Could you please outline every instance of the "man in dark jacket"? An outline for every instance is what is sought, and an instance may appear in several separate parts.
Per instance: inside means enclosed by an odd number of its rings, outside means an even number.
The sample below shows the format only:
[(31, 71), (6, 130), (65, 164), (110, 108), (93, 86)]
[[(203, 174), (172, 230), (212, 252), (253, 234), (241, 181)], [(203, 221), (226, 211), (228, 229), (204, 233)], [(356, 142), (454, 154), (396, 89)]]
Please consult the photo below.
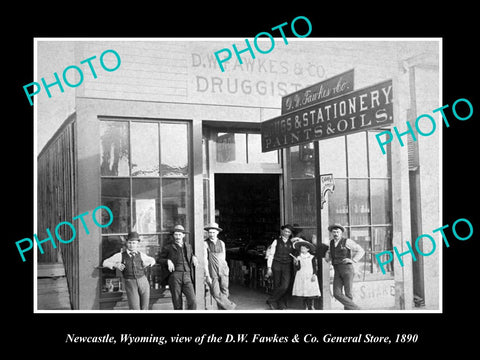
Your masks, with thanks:
[(193, 282), (193, 275), (194, 269), (197, 265), (198, 261), (193, 252), (191, 245), (183, 241), (185, 234), (185, 228), (181, 225), (176, 225), (173, 230), (174, 242), (166, 245), (161, 251), (158, 262), (167, 266), (170, 273), (168, 281), (171, 293), (174, 310), (183, 310), (182, 293), (186, 296), (188, 310), (195, 310), (197, 306)]
[(289, 299), (291, 286), (293, 270), (294, 247), (291, 238), (295, 228), (288, 224), (281, 227), (281, 235), (278, 239), (274, 240), (267, 250), (267, 271), (266, 276), (269, 277), (273, 275), (273, 290), (266, 302), (270, 309), (287, 309), (287, 299)]

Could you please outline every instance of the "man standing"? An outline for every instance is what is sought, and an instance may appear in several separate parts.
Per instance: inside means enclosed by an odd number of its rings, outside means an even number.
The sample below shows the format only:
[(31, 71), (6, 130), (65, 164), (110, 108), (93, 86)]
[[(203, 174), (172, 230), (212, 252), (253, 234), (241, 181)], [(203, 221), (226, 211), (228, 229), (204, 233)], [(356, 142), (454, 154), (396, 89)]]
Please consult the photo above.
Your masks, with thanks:
[(291, 239), (294, 229), (291, 225), (288, 224), (281, 227), (281, 235), (278, 239), (274, 240), (267, 250), (267, 271), (266, 276), (269, 277), (273, 275), (273, 290), (270, 296), (267, 300), (267, 303), (270, 309), (287, 309), (287, 300), (289, 296), (289, 290), (291, 286), (293, 268), (294, 248)]
[[(345, 310), (357, 310), (361, 308), (353, 302), (353, 298), (352, 291), (354, 275), (354, 268), (353, 264), (358, 262), (363, 257), (365, 253), (364, 249), (354, 241), (343, 236), (345, 229), (341, 224), (332, 224), (328, 229), (332, 234), (332, 238), (330, 242), (329, 254), (326, 256), (330, 258), (334, 268), (333, 292), (335, 298), (344, 305)], [(345, 293), (343, 295), (343, 288)]]
[(223, 230), (215, 223), (213, 223), (204, 228), (208, 233), (208, 237), (205, 242), (205, 273), (207, 284), (209, 285), (211, 293), (219, 308), (225, 310), (235, 310), (236, 304), (229, 300), (229, 268), (226, 259), (226, 250), (224, 242), (218, 238), (218, 233)]
[(159, 258), (159, 264), (166, 264), (170, 273), (168, 281), (171, 293), (174, 310), (183, 310), (182, 292), (185, 296), (187, 301), (187, 310), (195, 310), (197, 306), (192, 276), (194, 269), (198, 264), (198, 260), (193, 253), (191, 245), (184, 242), (185, 230), (182, 225), (176, 225), (172, 231), (174, 242), (167, 245), (163, 248)]
[(150, 286), (147, 278), (145, 275), (145, 267), (151, 266), (155, 264), (155, 259), (137, 250), (140, 239), (137, 232), (130, 232), (127, 237), (126, 246), (125, 250), (117, 253), (103, 261), (103, 266), (112, 269), (116, 268), (122, 272), (124, 278), (126, 294), (130, 309), (135, 310), (148, 310), (150, 294)]

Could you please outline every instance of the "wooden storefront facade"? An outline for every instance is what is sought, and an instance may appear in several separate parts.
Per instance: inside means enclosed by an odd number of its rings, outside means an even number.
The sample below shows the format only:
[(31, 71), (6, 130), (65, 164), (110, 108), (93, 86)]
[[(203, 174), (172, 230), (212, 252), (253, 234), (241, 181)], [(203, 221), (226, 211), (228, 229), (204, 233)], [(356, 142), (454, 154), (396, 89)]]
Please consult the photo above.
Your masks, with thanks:
[[(75, 43), (76, 58), (81, 59), (98, 47), (118, 49), (126, 68), (117, 72), (123, 81), (92, 79), (76, 91), (74, 113), (64, 123), (38, 155), (37, 213), (39, 238), (47, 236), (41, 231), (86, 212), (90, 213), (100, 205), (108, 206), (114, 214), (113, 224), (106, 228), (90, 226), (86, 232), (79, 219), (72, 221), (77, 231), (75, 241), (59, 245), (74, 310), (127, 310), (126, 299), (121, 287), (120, 274), (101, 267), (102, 261), (122, 247), (125, 235), (133, 228), (140, 233), (142, 250), (154, 257), (169, 238), (173, 225), (182, 224), (188, 231), (187, 238), (199, 260), (204, 256), (204, 225), (215, 220), (246, 234), (243, 238), (232, 231), (225, 231), (231, 251), (253, 245), (244, 251), (259, 255), (284, 223), (298, 224), (309, 241), (328, 243), (328, 224), (341, 221), (346, 227), (348, 235), (363, 246), (367, 252), (356, 282), (356, 295), (367, 309), (409, 310), (414, 307), (413, 267), (411, 263), (401, 266), (395, 261), (386, 275), (380, 273), (374, 254), (394, 247), (404, 249), (406, 240), (411, 238), (410, 183), (407, 150), (391, 145), (386, 156), (379, 156), (374, 141), (375, 129), (322, 142), (317, 147), (312, 143), (263, 154), (259, 145), (261, 123), (280, 114), (280, 96), (325, 77), (321, 70), (332, 74), (355, 68), (360, 86), (393, 78), (395, 125), (401, 124), (411, 102), (409, 74), (398, 68), (401, 56), (398, 49), (409, 48), (409, 43), (377, 53), (380, 58), (368, 54), (377, 44), (369, 44), (365, 49), (358, 43), (340, 44), (340, 62), (333, 58), (334, 45), (314, 42), (301, 48), (305, 54), (280, 50), (270, 60), (267, 74), (262, 73), (263, 66), (249, 79), (246, 67), (231, 68), (232, 74), (222, 79), (203, 48), (217, 48), (218, 44), (187, 42), (183, 44), (144, 42), (92, 42)], [(251, 186), (262, 183), (262, 175), (274, 190), (268, 197), (274, 208), (270, 209), (265, 198), (259, 200), (258, 213), (248, 218), (249, 207), (229, 215), (228, 204), (221, 203), (219, 194), (228, 195), (229, 177), (244, 178), (242, 192), (267, 190)], [(171, 66), (164, 74), (169, 79), (148, 85), (137, 81), (130, 74), (135, 71), (133, 62), (152, 61), (151, 66), (159, 66), (160, 54), (169, 46), (187, 59), (182, 69)], [(171, 310), (171, 299), (163, 281), (162, 270), (158, 265), (149, 274), (152, 310)], [(320, 174), (333, 173), (335, 188), (320, 213), (314, 199), (318, 186), (313, 175), (319, 168)], [(341, 310), (339, 306), (330, 296), (331, 279), (328, 264), (323, 263), (323, 310)], [(199, 311), (205, 309), (204, 264), (201, 260), (195, 271), (195, 285)], [(263, 234), (256, 243), (247, 229), (234, 224), (235, 216), (244, 222), (261, 220), (254, 227)], [(430, 224), (440, 220), (433, 207), (423, 209), (424, 222)], [(432, 257), (421, 271), (434, 273), (440, 262)], [(428, 293), (430, 305), (438, 306), (438, 289)], [(295, 64), (305, 63), (303, 78), (294, 73)], [(55, 255), (38, 254), (39, 261), (56, 261)], [(317, 221), (322, 221), (322, 234), (317, 234)], [(433, 60), (420, 58), (414, 67)], [(144, 57), (134, 51), (138, 46), (145, 50)], [(320, 61), (310, 62), (311, 57), (321, 53)], [(433, 193), (424, 193), (424, 199), (434, 197), (435, 183)], [(65, 227), (64, 239), (72, 237)], [(245, 262), (243, 270), (254, 271)], [(252, 62), (252, 71), (256, 71), (257, 62)], [(436, 67), (425, 70), (439, 73)], [(185, 93), (177, 84), (185, 84)], [(127, 92), (120, 84), (128, 83)], [(419, 45), (410, 50), (415, 54)], [(319, 150), (319, 158), (312, 155)]]

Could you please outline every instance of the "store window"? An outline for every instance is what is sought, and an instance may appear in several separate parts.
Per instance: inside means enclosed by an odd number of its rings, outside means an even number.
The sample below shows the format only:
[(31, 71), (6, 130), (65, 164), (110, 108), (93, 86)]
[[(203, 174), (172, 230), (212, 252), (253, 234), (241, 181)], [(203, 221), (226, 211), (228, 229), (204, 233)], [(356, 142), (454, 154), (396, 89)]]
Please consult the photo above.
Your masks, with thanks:
[[(329, 198), (329, 222), (341, 222), (346, 227), (348, 236), (359, 244), (365, 249), (366, 253), (358, 268), (360, 272), (359, 277), (363, 280), (384, 276), (381, 272), (375, 257), (376, 253), (386, 250), (392, 250), (392, 211), (391, 188), (390, 148), (386, 149), (388, 154), (384, 155), (377, 151), (378, 146), (375, 139), (376, 131), (367, 131), (333, 139), (330, 143), (320, 143), (320, 149), (326, 151), (340, 149), (346, 155), (340, 157), (341, 161), (337, 160), (337, 166), (343, 166), (342, 176), (336, 176), (333, 170), (335, 181), (335, 191)], [(320, 161), (322, 171), (329, 172), (327, 162), (321, 157)], [(393, 277), (393, 267), (389, 267), (389, 272)]]
[(278, 151), (273, 151), (262, 153), (261, 148), (261, 135), (256, 133), (244, 132), (217, 132), (215, 137), (216, 147), (216, 163), (223, 163), (256, 164), (265, 164), (272, 163), (276, 164), (279, 162)]
[[(333, 173), (335, 184), (335, 191), (328, 197), (328, 209), (329, 223), (341, 223), (346, 229), (346, 235), (357, 242), (365, 249), (366, 253), (358, 267), (360, 273), (357, 279), (365, 280), (377, 278), (385, 278), (381, 271), (374, 255), (384, 250), (392, 250), (392, 209), (391, 188), (390, 147), (385, 156), (379, 152), (375, 137), (375, 130), (319, 141), (320, 161), (320, 170), (321, 174)], [(313, 143), (290, 148), (290, 159), (292, 191), (292, 221), (303, 227), (308, 239), (316, 236), (315, 211), (315, 191), (313, 175)], [(389, 266), (389, 273), (393, 277), (393, 266)]]
[[(155, 258), (163, 246), (170, 238), (170, 230), (179, 223), (189, 230), (190, 222), (190, 164), (189, 157), (188, 124), (180, 122), (124, 120), (100, 120), (101, 202), (110, 208), (114, 216), (113, 223), (108, 227), (102, 229), (102, 261), (124, 247), (126, 236), (130, 230), (139, 232), (141, 240), (139, 244), (140, 250)], [(102, 296), (106, 297), (122, 293), (121, 282), (115, 271), (102, 269)], [(159, 295), (163, 288), (165, 275), (159, 266), (155, 266), (149, 273), (150, 283), (153, 289), (152, 296)]]
[(302, 229), (301, 235), (308, 239), (312, 239), (316, 234), (316, 204), (315, 181), (314, 147), (312, 142), (304, 145), (296, 146), (290, 148), (290, 163), (292, 198), (292, 224), (299, 225)]

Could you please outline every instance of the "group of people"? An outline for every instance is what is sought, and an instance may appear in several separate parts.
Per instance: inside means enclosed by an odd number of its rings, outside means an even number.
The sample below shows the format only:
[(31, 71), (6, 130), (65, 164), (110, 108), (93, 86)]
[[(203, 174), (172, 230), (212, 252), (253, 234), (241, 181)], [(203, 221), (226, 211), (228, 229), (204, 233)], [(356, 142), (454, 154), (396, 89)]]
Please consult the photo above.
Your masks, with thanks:
[[(193, 253), (193, 249), (189, 243), (184, 241), (186, 231), (182, 225), (176, 225), (172, 231), (173, 242), (166, 244), (161, 251), (157, 260), (138, 250), (138, 245), (140, 238), (137, 232), (129, 232), (126, 241), (126, 249), (117, 253), (103, 261), (103, 266), (112, 269), (117, 269), (122, 272), (129, 308), (133, 310), (149, 310), (150, 288), (146, 274), (146, 268), (157, 263), (166, 267), (169, 273), (168, 280), (174, 310), (183, 310), (182, 293), (186, 297), (186, 308), (194, 311), (197, 307), (193, 278), (194, 269), (198, 264), (198, 259)], [(218, 234), (223, 230), (214, 222), (204, 228), (209, 233), (205, 243), (205, 279), (211, 294), (220, 309), (231, 310), (236, 308), (236, 304), (229, 299), (229, 269), (226, 259), (226, 250), (225, 243), (218, 238)]]
[(334, 297), (342, 304), (346, 310), (356, 310), (360, 309), (353, 300), (352, 288), (355, 271), (353, 264), (357, 262), (363, 257), (365, 252), (362, 247), (352, 240), (342, 236), (346, 229), (340, 224), (334, 224), (328, 227), (332, 237), (329, 246), (319, 243), (319, 249), (313, 244), (298, 236), (298, 229), (288, 224), (281, 227), (281, 234), (278, 239), (274, 240), (267, 250), (267, 277), (273, 276), (273, 290), (267, 301), (268, 307), (273, 310), (287, 308), (290, 295), (303, 298), (305, 309), (314, 310), (314, 300), (322, 295), (317, 278), (318, 263), (317, 259), (323, 257), (332, 262), (334, 270), (333, 291)]
[[(329, 246), (321, 243), (317, 246), (299, 236), (295, 228), (288, 224), (281, 227), (281, 235), (267, 248), (267, 277), (273, 277), (273, 290), (266, 302), (270, 309), (286, 309), (290, 295), (303, 298), (305, 309), (314, 309), (314, 300), (322, 295), (317, 278), (318, 260), (323, 257), (332, 262), (334, 270), (333, 290), (334, 296), (347, 310), (360, 309), (353, 301), (352, 291), (354, 272), (353, 264), (359, 261), (364, 256), (365, 250), (354, 241), (343, 236), (345, 229), (340, 223), (329, 226), (332, 237)], [(136, 310), (147, 310), (149, 306), (150, 289), (145, 269), (157, 263), (167, 267), (169, 274), (168, 280), (174, 311), (183, 309), (182, 293), (186, 297), (186, 309), (194, 311), (197, 307), (193, 278), (194, 268), (199, 264), (190, 244), (184, 241), (186, 231), (182, 225), (176, 225), (172, 232), (173, 242), (166, 244), (160, 252), (158, 261), (142, 252), (138, 251), (139, 235), (135, 231), (127, 234), (126, 249), (104, 260), (103, 266), (112, 269), (118, 269), (123, 275), (129, 308)], [(235, 309), (236, 305), (229, 297), (229, 269), (226, 259), (226, 250), (225, 243), (217, 237), (222, 230), (215, 222), (203, 228), (209, 233), (204, 245), (205, 281), (219, 309), (230, 310)]]

